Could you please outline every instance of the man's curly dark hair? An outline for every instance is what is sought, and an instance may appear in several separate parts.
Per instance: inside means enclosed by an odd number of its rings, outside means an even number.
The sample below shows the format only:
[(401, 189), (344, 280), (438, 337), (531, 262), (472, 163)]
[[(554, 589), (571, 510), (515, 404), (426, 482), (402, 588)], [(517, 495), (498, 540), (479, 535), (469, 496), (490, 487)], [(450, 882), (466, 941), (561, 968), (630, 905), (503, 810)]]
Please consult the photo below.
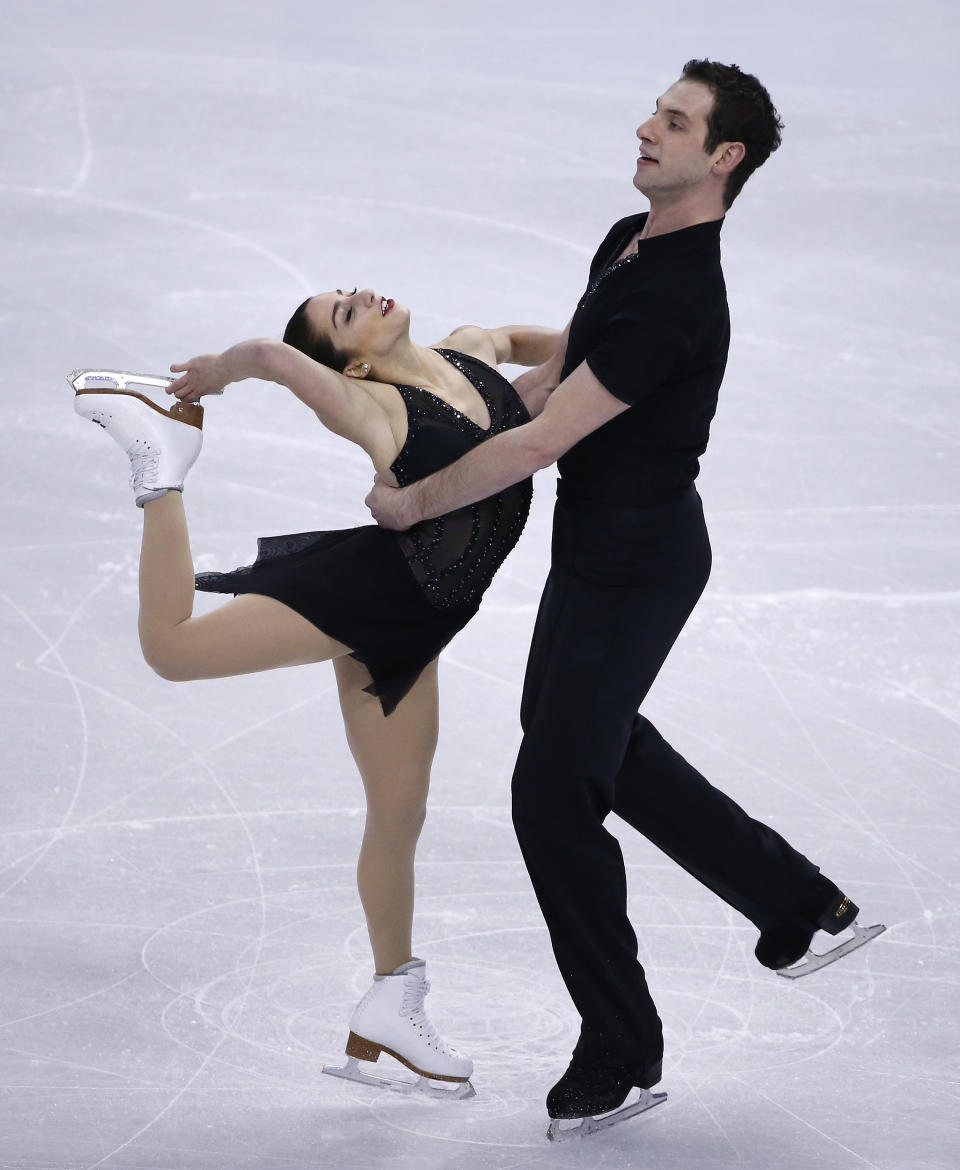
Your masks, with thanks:
[(736, 65), (727, 65), (705, 59), (690, 59), (683, 68), (682, 79), (701, 83), (709, 88), (714, 98), (712, 109), (707, 119), (707, 136), (704, 148), (708, 154), (723, 142), (741, 142), (745, 148), (745, 156), (728, 176), (724, 192), (724, 207), (729, 209), (747, 179), (780, 146), (783, 124), (768, 92), (755, 76), (744, 72)]

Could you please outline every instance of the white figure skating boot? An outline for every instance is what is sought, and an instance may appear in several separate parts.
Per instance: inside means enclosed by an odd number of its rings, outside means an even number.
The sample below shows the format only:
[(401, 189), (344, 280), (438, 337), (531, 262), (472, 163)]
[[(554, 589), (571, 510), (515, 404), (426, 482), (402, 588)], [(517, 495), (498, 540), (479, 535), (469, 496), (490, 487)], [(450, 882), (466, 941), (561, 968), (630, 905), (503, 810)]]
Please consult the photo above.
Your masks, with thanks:
[[(342, 1067), (325, 1066), (324, 1073), (362, 1083), (403, 1092), (418, 1092), (437, 1097), (462, 1099), (474, 1096), (475, 1091), (469, 1080), (473, 1070), (472, 1061), (461, 1056), (444, 1041), (424, 1012), (424, 999), (429, 989), (423, 960), (413, 959), (386, 976), (374, 976), (374, 983), (355, 1009), (350, 1022), (350, 1031), (346, 1047), (347, 1063)], [(357, 1061), (377, 1061), (381, 1053), (387, 1053), (418, 1075), (415, 1081), (373, 1076), (361, 1070)]]
[(146, 387), (167, 387), (174, 379), (155, 376), (100, 370), (77, 370), (68, 379), (75, 392), (74, 406), (77, 413), (103, 427), (118, 443), (129, 457), (131, 465), (130, 481), (138, 507), (172, 490), (182, 491), (185, 476), (198, 455), (202, 441), (203, 408), (199, 405), (175, 402), (167, 409), (128, 387), (135, 385)]

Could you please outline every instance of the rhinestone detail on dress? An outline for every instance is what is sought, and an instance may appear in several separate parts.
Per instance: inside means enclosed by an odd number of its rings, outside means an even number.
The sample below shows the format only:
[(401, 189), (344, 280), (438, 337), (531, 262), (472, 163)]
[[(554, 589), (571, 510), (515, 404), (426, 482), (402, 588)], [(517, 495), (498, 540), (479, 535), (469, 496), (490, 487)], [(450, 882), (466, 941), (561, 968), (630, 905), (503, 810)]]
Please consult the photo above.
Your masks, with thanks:
[[(399, 536), (400, 547), (411, 570), (432, 604), (441, 610), (478, 601), (499, 566), (516, 543), (524, 527), (532, 494), (532, 483), (528, 479), (477, 503), (419, 524)], [(402, 486), (415, 481), (450, 463), (451, 447), (457, 450), (456, 458), (493, 436), (529, 420), (525, 407), (513, 388), (496, 370), (455, 351), (437, 350), (466, 377), (480, 395), (489, 411), (490, 425), (487, 430), (442, 399), (421, 387), (398, 385), (408, 412), (408, 436), (391, 469)], [(435, 467), (423, 459), (428, 450), (435, 456)]]

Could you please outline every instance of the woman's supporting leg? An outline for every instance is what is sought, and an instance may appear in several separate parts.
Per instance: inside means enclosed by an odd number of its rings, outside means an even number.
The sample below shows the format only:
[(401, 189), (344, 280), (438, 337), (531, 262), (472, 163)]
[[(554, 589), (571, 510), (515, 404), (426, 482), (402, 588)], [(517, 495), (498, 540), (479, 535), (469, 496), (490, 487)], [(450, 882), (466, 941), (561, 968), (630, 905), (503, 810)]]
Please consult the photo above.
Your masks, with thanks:
[(348, 743), (362, 778), (368, 802), (365, 829), (357, 870), (358, 887), (366, 918), (377, 974), (387, 974), (411, 959), (414, 894), (414, 855), (425, 815), (431, 767), (438, 736), (439, 711), (437, 661), (430, 664), (391, 715), (385, 718), (378, 699), (362, 690), (371, 682), (367, 669), (351, 657), (339, 657), (334, 662)]
[(319, 630), (312, 623), (279, 601), (255, 594), (243, 595), (200, 618), (193, 618), (194, 571), (181, 492), (171, 491), (143, 505), (144, 521), (140, 566), (140, 642), (146, 662), (161, 676), (174, 681), (221, 677), (326, 660), (348, 653), (350, 649)]
[(258, 595), (244, 595), (199, 618), (193, 618), (194, 572), (181, 493), (174, 490), (144, 505), (144, 527), (140, 571), (140, 639), (145, 659), (163, 677), (177, 681), (225, 676), (333, 659), (348, 742), (362, 777), (367, 797), (366, 827), (358, 865), (358, 883), (378, 973), (390, 972), (410, 959), (414, 888), (414, 854), (425, 814), (431, 766), (438, 735), (437, 663), (431, 663), (391, 715), (385, 718), (379, 700), (363, 691), (371, 679), (365, 667), (349, 656), (349, 648), (326, 635), (299, 614), (274, 599)]

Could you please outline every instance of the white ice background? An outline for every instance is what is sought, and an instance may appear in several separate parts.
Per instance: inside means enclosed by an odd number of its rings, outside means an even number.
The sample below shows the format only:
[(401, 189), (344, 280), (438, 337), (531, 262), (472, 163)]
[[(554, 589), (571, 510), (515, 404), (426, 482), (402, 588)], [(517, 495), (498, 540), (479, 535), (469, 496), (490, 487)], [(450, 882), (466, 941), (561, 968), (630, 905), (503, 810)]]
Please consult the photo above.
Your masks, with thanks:
[[(0, 1168), (148, 1170), (520, 1170), (574, 1167), (673, 1170), (946, 1170), (957, 1165), (960, 638), (958, 319), (958, 7), (952, 0), (644, 3), (234, 0), (4, 2), (0, 14), (0, 424), (2, 428), (2, 822), (0, 838)], [(705, 773), (820, 864), (888, 934), (844, 962), (792, 986), (754, 963), (754, 930), (623, 825), (633, 921), (666, 1028), (665, 1107), (586, 1142), (547, 1145), (543, 1095), (565, 1064), (577, 1030), (512, 833), (507, 803), (525, 651), (547, 559), (553, 475), (542, 473), (529, 526), (474, 621), (443, 656), (443, 732), (419, 866), (416, 948), (431, 964), (431, 1013), (452, 1041), (475, 1058), (477, 1098), (461, 1103), (409, 1100), (322, 1077), (372, 967), (353, 877), (363, 809), (328, 666), (177, 686), (156, 678), (141, 661), (135, 638), (138, 526), (121, 453), (74, 414), (64, 374), (86, 364), (162, 373), (170, 362), (278, 330), (310, 291), (364, 284), (413, 306), (415, 339), (429, 344), (460, 322), (564, 324), (584, 284), (587, 261), (612, 220), (645, 205), (634, 190), (635, 128), (689, 56), (735, 61), (764, 79), (787, 122), (783, 148), (745, 187), (722, 236), (734, 327), (731, 360), (700, 484), (716, 551), (712, 583), (646, 704), (653, 721)], [(253, 557), (256, 535), (364, 523), (369, 466), (280, 389), (248, 382), (208, 406), (205, 448), (185, 493), (199, 567), (232, 567)]]

